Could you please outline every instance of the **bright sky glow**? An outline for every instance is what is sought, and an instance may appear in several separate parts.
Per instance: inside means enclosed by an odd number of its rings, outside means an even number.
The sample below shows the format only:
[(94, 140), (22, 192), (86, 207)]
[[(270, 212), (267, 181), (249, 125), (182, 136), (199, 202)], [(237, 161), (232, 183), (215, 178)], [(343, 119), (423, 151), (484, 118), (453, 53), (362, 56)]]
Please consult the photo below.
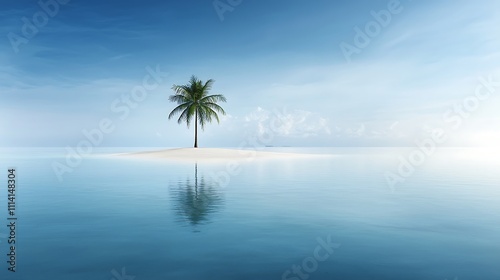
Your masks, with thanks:
[[(211, 78), (216, 80), (213, 92), (224, 94), (228, 100), (224, 107), (228, 113), (219, 125), (209, 125), (199, 137), (200, 147), (234, 147), (249, 139), (272, 133), (272, 139), (262, 144), (277, 146), (412, 146), (436, 129), (443, 129), (450, 138), (443, 146), (497, 146), (500, 140), (500, 39), (498, 35), (500, 2), (492, 0), (476, 1), (340, 1), (323, 0), (313, 1), (244, 1), (222, 13), (218, 12), (211, 1), (117, 1), (75, 0), (49, 7), (48, 21), (30, 38), (25, 37), (34, 30), (26, 27), (22, 17), (32, 23), (34, 15), (45, 10), (35, 1), (20, 0), (3, 3), (0, 12), (0, 99), (0, 146), (74, 146), (84, 137), (82, 131), (96, 129), (103, 119), (111, 120), (114, 130), (104, 136), (101, 146), (192, 146), (194, 131), (166, 118), (175, 105), (168, 102), (172, 84), (185, 84), (193, 73), (203, 80)], [(124, 102), (149, 73), (157, 71), (168, 72), (168, 76), (155, 77), (162, 82), (149, 91), (142, 101)], [(239, 3), (234, 1), (221, 0), (220, 3)]]

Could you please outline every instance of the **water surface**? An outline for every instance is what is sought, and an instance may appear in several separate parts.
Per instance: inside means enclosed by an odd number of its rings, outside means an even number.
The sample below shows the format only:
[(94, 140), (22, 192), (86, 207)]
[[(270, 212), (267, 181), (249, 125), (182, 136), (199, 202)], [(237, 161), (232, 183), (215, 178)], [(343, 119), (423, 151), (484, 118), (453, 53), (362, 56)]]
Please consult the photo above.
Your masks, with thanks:
[[(383, 174), (397, 170), (400, 156), (406, 156), (412, 149), (371, 148), (277, 149), (271, 150), (327, 154), (332, 155), (324, 158), (249, 161), (239, 164), (239, 174), (230, 176), (227, 184), (222, 184), (217, 175), (227, 171), (225, 163), (195, 163), (110, 157), (103, 154), (128, 151), (123, 148), (96, 151), (100, 155), (85, 158), (59, 181), (52, 168), (53, 162), (64, 162), (64, 149), (26, 149), (2, 150), (0, 164), (6, 181), (8, 166), (17, 169), (17, 273), (7, 272), (6, 226), (0, 228), (0, 279), (93, 279), (133, 279), (138, 280), (171, 279), (370, 279), (500, 279), (500, 151), (481, 149), (441, 149), (421, 166), (403, 183), (390, 189)], [(0, 201), (0, 223), (7, 224), (7, 191), (4, 185)], [(329, 240), (337, 245), (329, 249), (320, 246)], [(300, 266), (300, 273), (295, 273), (291, 266)], [(324, 260), (318, 260), (314, 251), (319, 253)]]

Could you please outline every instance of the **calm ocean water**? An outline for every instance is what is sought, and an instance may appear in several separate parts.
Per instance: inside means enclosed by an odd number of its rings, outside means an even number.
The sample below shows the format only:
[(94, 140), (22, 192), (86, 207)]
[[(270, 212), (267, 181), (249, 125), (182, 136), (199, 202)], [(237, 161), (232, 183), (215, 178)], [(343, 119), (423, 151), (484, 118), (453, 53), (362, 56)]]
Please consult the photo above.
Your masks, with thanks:
[[(60, 149), (27, 149), (1, 150), (0, 173), (3, 178), (0, 202), (0, 279), (104, 280), (213, 279), (358, 279), (416, 279), (434, 280), (455, 279), (500, 279), (500, 151), (484, 149), (440, 149), (401, 183), (392, 188), (386, 183), (386, 172), (397, 172), (400, 160), (412, 152), (411, 148), (348, 148), (282, 149), (274, 150), (329, 154), (322, 158), (246, 161), (237, 166), (239, 173), (222, 178), (220, 174), (228, 174), (226, 164), (219, 162), (176, 162), (101, 156), (87, 157), (60, 181), (51, 168), (54, 162), (64, 163), (64, 151)], [(15, 166), (17, 183), (16, 210), (16, 273), (8, 272), (7, 170)], [(98, 154), (128, 151), (118, 148), (98, 150)]]

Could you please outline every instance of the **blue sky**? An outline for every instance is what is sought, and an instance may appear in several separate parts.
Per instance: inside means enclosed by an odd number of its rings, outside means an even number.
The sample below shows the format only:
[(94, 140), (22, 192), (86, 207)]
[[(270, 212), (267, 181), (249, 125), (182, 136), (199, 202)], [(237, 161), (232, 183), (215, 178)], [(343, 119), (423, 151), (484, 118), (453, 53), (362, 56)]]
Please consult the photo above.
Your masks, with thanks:
[[(498, 1), (380, 1), (233, 1), (221, 0), (222, 5), (238, 4), (219, 15), (212, 1), (86, 1), (72, 0), (65, 4), (50, 1), (58, 6), (31, 39), (23, 35), (23, 17), (32, 23), (45, 10), (35, 1), (20, 0), (2, 4), (0, 12), (0, 87), (0, 146), (74, 146), (85, 138), (83, 131), (96, 130), (103, 119), (111, 120), (114, 130), (105, 134), (99, 146), (192, 146), (193, 130), (166, 118), (175, 105), (168, 102), (172, 84), (184, 84), (193, 73), (203, 80), (211, 78), (217, 80), (212, 92), (224, 94), (229, 101), (224, 106), (228, 114), (219, 125), (209, 125), (199, 137), (200, 147), (239, 146), (255, 138), (260, 145), (287, 146), (410, 146), (429, 137), (437, 129), (442, 129), (450, 137), (443, 146), (493, 146), (500, 142), (500, 85), (500, 50)], [(145, 99), (135, 103), (126, 116), (112, 108), (139, 86), (148, 74), (147, 67), (168, 73), (154, 89), (148, 90)], [(356, 45), (357, 27), (369, 40), (362, 45)], [(358, 51), (347, 58), (341, 44), (356, 47)], [(473, 97), (478, 87), (489, 95), (480, 100)], [(374, 14), (391, 16), (379, 22)], [(464, 104), (470, 108), (460, 113), (458, 108)], [(12, 43), (14, 36), (23, 43)], [(481, 77), (490, 83), (482, 86)]]

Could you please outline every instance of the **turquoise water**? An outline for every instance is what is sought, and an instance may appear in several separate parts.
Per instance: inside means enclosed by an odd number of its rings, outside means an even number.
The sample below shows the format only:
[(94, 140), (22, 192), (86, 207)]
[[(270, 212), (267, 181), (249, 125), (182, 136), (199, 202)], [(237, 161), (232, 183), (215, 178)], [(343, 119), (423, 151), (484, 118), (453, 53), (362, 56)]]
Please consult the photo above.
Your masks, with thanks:
[[(58, 149), (31, 149), (3, 150), (0, 165), (6, 183), (8, 167), (15, 167), (17, 175), (17, 246), (16, 273), (8, 272), (6, 226), (0, 227), (0, 279), (72, 279), (140, 280), (173, 279), (421, 279), (500, 279), (500, 152), (495, 150), (465, 149), (440, 149), (402, 183), (394, 188), (388, 186), (384, 173), (397, 170), (399, 157), (411, 153), (411, 149), (289, 149), (276, 150), (329, 154), (323, 158), (250, 161), (239, 165), (239, 174), (230, 176), (226, 185), (212, 175), (227, 171), (225, 162), (175, 162), (99, 156), (86, 157), (71, 173), (66, 173), (61, 183), (51, 168), (54, 161), (63, 162), (64, 153)], [(7, 189), (4, 185), (0, 198), (0, 224), (7, 224)]]

